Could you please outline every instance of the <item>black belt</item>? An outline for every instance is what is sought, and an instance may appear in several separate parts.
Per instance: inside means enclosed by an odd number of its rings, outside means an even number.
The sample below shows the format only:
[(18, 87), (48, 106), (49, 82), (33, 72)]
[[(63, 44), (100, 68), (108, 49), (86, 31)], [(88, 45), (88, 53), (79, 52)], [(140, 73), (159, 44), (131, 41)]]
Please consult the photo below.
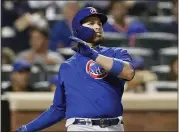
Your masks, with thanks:
[(113, 119), (107, 118), (102, 118), (100, 119), (93, 119), (90, 121), (85, 121), (85, 119), (75, 119), (75, 120), (73, 124), (82, 125), (88, 125), (86, 124), (96, 125), (100, 126), (102, 128), (114, 125), (118, 125), (119, 121), (122, 123), (120, 124), (124, 124), (124, 122), (122, 119), (121, 122), (118, 118), (111, 118)]

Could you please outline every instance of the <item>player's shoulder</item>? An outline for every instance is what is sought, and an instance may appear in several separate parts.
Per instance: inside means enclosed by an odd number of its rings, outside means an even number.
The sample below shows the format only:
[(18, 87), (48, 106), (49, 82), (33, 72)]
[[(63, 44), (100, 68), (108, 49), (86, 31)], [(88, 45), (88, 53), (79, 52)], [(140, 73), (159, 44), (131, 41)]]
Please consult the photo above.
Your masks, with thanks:
[(127, 52), (127, 50), (123, 48), (117, 47), (104, 47), (105, 50), (113, 51), (114, 53), (119, 52), (123, 53), (121, 52)]
[(73, 56), (63, 62), (60, 66), (60, 69), (67, 69), (71, 67), (74, 62), (75, 58), (75, 56)]

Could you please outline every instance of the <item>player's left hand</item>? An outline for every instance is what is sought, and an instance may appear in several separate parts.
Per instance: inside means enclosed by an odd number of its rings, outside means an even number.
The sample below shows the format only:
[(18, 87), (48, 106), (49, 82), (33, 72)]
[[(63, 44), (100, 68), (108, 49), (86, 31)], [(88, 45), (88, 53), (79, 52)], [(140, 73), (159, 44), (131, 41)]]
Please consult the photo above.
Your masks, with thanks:
[(78, 43), (78, 47), (72, 47), (72, 51), (73, 50), (81, 54), (94, 60), (95, 61), (98, 56), (99, 53), (95, 50), (92, 48), (90, 48), (86, 42), (78, 38), (72, 36), (68, 38), (72, 39), (71, 40)]

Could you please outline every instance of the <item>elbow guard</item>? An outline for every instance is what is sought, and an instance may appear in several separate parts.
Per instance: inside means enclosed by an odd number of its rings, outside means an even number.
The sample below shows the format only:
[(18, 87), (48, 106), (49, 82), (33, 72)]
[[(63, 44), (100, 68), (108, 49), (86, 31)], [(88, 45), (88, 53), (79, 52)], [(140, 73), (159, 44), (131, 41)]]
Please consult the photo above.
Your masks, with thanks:
[(109, 72), (116, 76), (119, 76), (122, 71), (124, 66), (124, 62), (122, 60), (114, 58), (113, 60), (113, 64), (111, 70)]

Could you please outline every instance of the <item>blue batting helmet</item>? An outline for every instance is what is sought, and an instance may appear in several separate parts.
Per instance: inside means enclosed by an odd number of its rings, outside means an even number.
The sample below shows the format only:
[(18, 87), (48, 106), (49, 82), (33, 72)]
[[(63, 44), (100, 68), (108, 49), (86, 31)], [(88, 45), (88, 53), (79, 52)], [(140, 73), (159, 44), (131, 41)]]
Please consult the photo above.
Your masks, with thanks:
[(83, 20), (88, 17), (91, 16), (97, 16), (100, 20), (103, 23), (101, 24), (105, 24), (107, 20), (107, 16), (101, 13), (98, 13), (96, 9), (92, 7), (88, 7), (84, 8), (77, 12), (72, 21), (72, 26), (73, 34), (74, 36), (79, 38), (83, 40), (89, 40), (89, 37), (90, 39), (92, 35), (93, 37), (94, 31), (95, 30), (85, 27), (83, 27), (81, 23), (82, 21)]

